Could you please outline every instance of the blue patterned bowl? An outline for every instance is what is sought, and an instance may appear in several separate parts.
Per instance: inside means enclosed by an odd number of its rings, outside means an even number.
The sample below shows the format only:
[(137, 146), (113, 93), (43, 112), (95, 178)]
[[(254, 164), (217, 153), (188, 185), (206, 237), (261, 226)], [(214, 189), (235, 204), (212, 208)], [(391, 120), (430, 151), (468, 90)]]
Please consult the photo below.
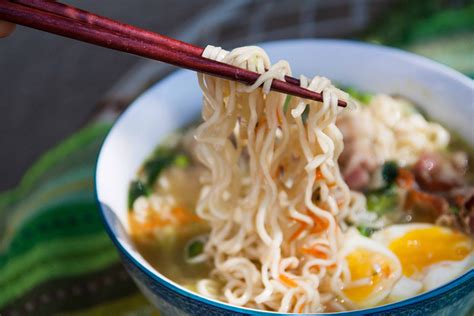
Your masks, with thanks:
[[(273, 313), (238, 307), (203, 297), (191, 292), (162, 275), (143, 259), (134, 246), (127, 233), (127, 191), (129, 183), (141, 164), (154, 148), (168, 133), (192, 121), (200, 114), (201, 97), (195, 74), (185, 70), (174, 73), (151, 88), (135, 101), (117, 121), (104, 142), (99, 155), (96, 172), (96, 194), (105, 226), (121, 255), (125, 266), (143, 293), (165, 315), (260, 315)], [(446, 67), (421, 57), (398, 50), (356, 42), (333, 40), (290, 40), (262, 44), (274, 61), (278, 58), (290, 61), (294, 74), (322, 74), (341, 84), (354, 86), (363, 90), (402, 95), (425, 107), (433, 118), (456, 130), (470, 142), (474, 142), (473, 124), (474, 112), (474, 86), (472, 80)], [(466, 315), (474, 311), (474, 270), (472, 269), (460, 277), (434, 290), (403, 301), (365, 310), (342, 313), (337, 315), (356, 315), (360, 314), (377, 315), (401, 314), (408, 315)]]

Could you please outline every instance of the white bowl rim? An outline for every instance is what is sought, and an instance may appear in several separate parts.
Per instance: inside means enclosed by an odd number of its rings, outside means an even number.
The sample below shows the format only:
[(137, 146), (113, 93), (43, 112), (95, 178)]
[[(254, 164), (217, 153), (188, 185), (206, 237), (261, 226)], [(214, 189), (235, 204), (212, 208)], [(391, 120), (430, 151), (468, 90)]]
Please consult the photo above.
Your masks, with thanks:
[[(206, 297), (189, 290), (169, 279), (157, 271), (150, 270), (141, 263), (139, 258), (136, 258), (131, 254), (117, 237), (105, 216), (105, 210), (99, 198), (99, 189), (97, 185), (98, 168), (103, 148), (107, 146), (107, 143), (112, 131), (127, 114), (139, 101), (142, 96), (147, 93), (148, 89), (135, 99), (125, 111), (121, 113), (106, 136), (100, 148), (96, 164), (94, 179), (94, 191), (96, 202), (99, 208), (100, 215), (106, 230), (111, 239), (120, 252), (124, 255), (142, 272), (153, 280), (173, 291), (200, 302), (235, 312), (265, 315), (273, 314), (278, 315), (296, 315), (296, 313), (282, 313), (237, 306), (217, 300)], [(401, 58), (411, 60), (423, 64), (423, 66), (442, 73), (447, 76), (452, 80), (471, 89), (474, 94), (474, 81), (461, 73), (449, 67), (422, 56), (399, 49), (391, 47), (352, 40), (326, 39), (312, 39), (292, 39), (280, 40), (258, 43), (258, 46), (263, 45), (268, 46), (293, 43), (304, 44), (310, 42), (328, 43), (375, 49), (389, 53), (396, 54)], [(362, 313), (369, 313), (384, 312), (410, 305), (426, 300), (445, 293), (460, 285), (474, 280), (474, 268), (471, 269), (458, 277), (439, 287), (404, 300), (374, 307), (349, 311), (330, 313), (312, 313), (309, 315), (354, 315)], [(180, 74), (184, 70), (176, 70), (159, 81), (154, 85), (159, 85), (162, 81), (173, 77)]]

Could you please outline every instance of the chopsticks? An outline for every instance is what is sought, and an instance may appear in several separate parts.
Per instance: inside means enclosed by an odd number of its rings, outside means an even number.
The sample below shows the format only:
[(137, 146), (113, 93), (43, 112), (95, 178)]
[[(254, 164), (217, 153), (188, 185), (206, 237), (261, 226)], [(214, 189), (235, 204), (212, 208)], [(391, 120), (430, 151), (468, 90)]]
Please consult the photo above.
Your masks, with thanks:
[[(0, 0), (0, 19), (92, 44), (157, 60), (177, 66), (247, 84), (253, 84), (258, 78), (260, 74), (202, 57), (203, 49), (196, 46), (126, 24), (122, 23), (67, 5), (53, 1), (41, 0), (14, 0), (10, 1)], [(284, 81), (273, 79), (271, 89), (280, 92), (318, 101), (322, 101), (322, 94), (305, 89), (299, 86), (299, 80), (291, 77), (286, 77)], [(342, 107), (348, 106), (345, 101), (339, 100), (338, 105)]]

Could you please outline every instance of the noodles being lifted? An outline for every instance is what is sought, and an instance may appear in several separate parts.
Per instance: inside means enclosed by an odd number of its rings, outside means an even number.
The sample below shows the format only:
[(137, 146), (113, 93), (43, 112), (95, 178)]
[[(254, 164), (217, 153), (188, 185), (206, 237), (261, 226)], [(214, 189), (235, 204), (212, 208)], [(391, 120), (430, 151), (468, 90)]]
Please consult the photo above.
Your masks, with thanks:
[[(203, 74), (198, 75), (203, 94), (202, 123), (178, 132), (160, 145), (150, 158), (145, 161), (129, 190), (130, 230), (139, 251), (163, 275), (193, 291), (230, 304), (272, 311), (305, 313), (328, 312), (365, 308), (402, 300), (430, 290), (445, 283), (473, 267), (474, 259), (472, 236), (474, 232), (474, 177), (468, 171), (468, 146), (451, 147), (450, 133), (440, 125), (427, 119), (405, 100), (385, 95), (370, 96), (355, 90), (351, 93), (363, 103), (357, 109), (347, 94), (334, 87), (328, 79), (321, 77), (310, 79), (301, 76), (301, 86), (323, 94), (323, 103), (270, 91), (271, 81), (291, 74), (289, 64), (283, 60), (271, 66), (268, 56), (259, 47), (242, 47), (229, 52), (208, 45), (203, 56), (260, 73), (259, 79), (251, 87)], [(350, 105), (347, 110), (337, 106), (338, 99), (344, 99)]]
[[(273, 78), (281, 79), (286, 75), (291, 75), (289, 65), (282, 60), (271, 67), (268, 57), (262, 49), (257, 47), (238, 48), (229, 53), (209, 45), (204, 52), (204, 56), (263, 74), (253, 86), (249, 87), (200, 73), (199, 81), (204, 97), (202, 113), (204, 121), (196, 130), (197, 154), (210, 173), (204, 184), (196, 213), (211, 224), (211, 232), (204, 252), (214, 263), (213, 279), (200, 281), (198, 288), (201, 293), (216, 296), (211, 289), (223, 284), (222, 296), (217, 297), (236, 305), (244, 305), (285, 312), (322, 311), (321, 303), (332, 299), (331, 291), (322, 291), (323, 286), (332, 287), (327, 271), (341, 269), (337, 256), (340, 240), (339, 222), (350, 206), (351, 192), (340, 175), (337, 160), (343, 149), (342, 135), (335, 124), (337, 115), (342, 109), (337, 106), (338, 98), (350, 99), (345, 93), (335, 88), (327, 78), (317, 77), (313, 79), (301, 78), (301, 86), (323, 94), (325, 102), (318, 102), (267, 91)], [(256, 88), (263, 83), (263, 90)]]

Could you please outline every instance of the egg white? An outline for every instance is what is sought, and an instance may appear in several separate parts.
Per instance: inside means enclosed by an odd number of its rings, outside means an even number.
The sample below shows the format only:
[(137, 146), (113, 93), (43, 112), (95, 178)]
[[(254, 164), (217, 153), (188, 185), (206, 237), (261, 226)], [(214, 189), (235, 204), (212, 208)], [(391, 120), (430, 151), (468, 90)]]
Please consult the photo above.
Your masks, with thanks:
[(423, 288), (423, 283), (413, 279), (407, 277), (402, 275), (400, 279), (396, 282), (388, 297), (388, 302), (394, 302), (406, 299), (414, 296), (421, 292)]
[(470, 268), (472, 268), (474, 263), (474, 256), (472, 252), (471, 254), (461, 261), (446, 261), (431, 265), (431, 266), (425, 269), (425, 275), (422, 281), (424, 286), (422, 291), (429, 291), (449, 282), (459, 276)]

